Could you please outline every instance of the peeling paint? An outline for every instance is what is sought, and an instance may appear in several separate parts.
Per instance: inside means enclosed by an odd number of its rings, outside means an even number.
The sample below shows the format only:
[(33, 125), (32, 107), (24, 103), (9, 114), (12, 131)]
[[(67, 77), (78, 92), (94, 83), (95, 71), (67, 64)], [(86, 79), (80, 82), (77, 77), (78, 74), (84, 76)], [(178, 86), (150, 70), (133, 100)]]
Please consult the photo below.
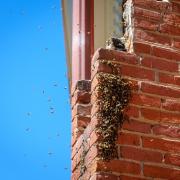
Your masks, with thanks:
[(123, 17), (125, 24), (125, 31), (123, 39), (124, 38), (126, 48), (128, 52), (132, 53), (134, 52), (133, 47), (133, 35), (134, 29), (132, 19), (132, 0), (127, 0), (124, 4), (124, 8)]

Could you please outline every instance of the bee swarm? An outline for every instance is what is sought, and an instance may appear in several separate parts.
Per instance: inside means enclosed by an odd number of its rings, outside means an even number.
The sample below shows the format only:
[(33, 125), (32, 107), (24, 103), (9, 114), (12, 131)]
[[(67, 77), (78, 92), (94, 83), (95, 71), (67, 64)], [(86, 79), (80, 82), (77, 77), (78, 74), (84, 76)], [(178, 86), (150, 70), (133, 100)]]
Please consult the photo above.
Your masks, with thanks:
[[(104, 73), (99, 73), (98, 76), (98, 83), (99, 81), (97, 88), (98, 96), (98, 100), (99, 110), (97, 116), (99, 120), (100, 118), (100, 122), (97, 127), (96, 131), (100, 137), (100, 139), (97, 144), (99, 158), (103, 160), (107, 160), (107, 161), (114, 158), (117, 158), (117, 151), (116, 142), (118, 135), (118, 130), (122, 125), (124, 120), (124, 116), (123, 112), (125, 108), (128, 104), (131, 96), (131, 84), (128, 80), (124, 79), (117, 75), (110, 74)], [(115, 69), (116, 69), (116, 66), (113, 66), (113, 64), (109, 62), (106, 63)], [(102, 62), (105, 63), (105, 61)]]

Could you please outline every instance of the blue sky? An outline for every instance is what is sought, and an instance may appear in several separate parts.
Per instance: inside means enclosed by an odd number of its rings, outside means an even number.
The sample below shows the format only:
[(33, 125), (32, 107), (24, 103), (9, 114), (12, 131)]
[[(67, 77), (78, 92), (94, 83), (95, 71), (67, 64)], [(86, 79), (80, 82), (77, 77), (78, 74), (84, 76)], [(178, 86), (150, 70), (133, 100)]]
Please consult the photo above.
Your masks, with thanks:
[(7, 0), (1, 1), (0, 10), (0, 25), (1, 23), (0, 33), (0, 103), (0, 179), (5, 180), (63, 180), (70, 179), (70, 110), (68, 86), (66, 75), (67, 70), (66, 66), (61, 9), (59, 0)]

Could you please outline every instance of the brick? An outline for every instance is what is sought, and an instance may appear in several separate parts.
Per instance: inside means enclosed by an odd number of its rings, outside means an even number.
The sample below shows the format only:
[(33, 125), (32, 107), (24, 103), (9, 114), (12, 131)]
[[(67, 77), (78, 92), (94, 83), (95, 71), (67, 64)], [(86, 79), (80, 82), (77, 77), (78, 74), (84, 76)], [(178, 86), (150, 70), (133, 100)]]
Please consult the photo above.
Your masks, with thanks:
[(152, 68), (155, 68), (161, 70), (172, 72), (178, 72), (179, 70), (178, 65), (179, 64), (175, 62), (171, 62), (163, 60), (156, 58), (151, 58), (152, 64)]
[(98, 60), (112, 60), (116, 62), (122, 62), (130, 64), (138, 64), (138, 58), (135, 54), (131, 54), (126, 52), (113, 50), (108, 50), (103, 48), (99, 48), (95, 53), (92, 61), (93, 63)]
[(119, 177), (115, 175), (101, 172), (102, 173), (95, 174), (92, 178), (91, 180), (119, 180)]
[(81, 160), (83, 150), (82, 147), (77, 151), (77, 152), (75, 156), (73, 157), (72, 162), (72, 168), (71, 166), (72, 172), (77, 168), (78, 168), (79, 164), (79, 163)]
[(91, 105), (90, 104), (84, 105), (86, 104), (75, 104), (77, 105), (73, 108), (72, 113), (72, 117), (76, 116), (74, 115), (88, 116), (90, 115), (91, 111)]
[(130, 106), (125, 109), (124, 114), (128, 116), (129, 117), (133, 117), (138, 118), (139, 116), (139, 108), (138, 108), (134, 106)]
[(175, 113), (161, 112), (160, 114), (160, 118), (161, 122), (166, 122), (174, 124), (176, 124), (180, 123), (180, 113)]
[(100, 138), (96, 132), (94, 131), (93, 131), (90, 136), (90, 142), (89, 143), (90, 147), (97, 142), (97, 140), (101, 139)]
[(166, 24), (161, 24), (160, 27), (160, 32), (163, 33), (176, 36), (180, 36), (180, 28), (176, 26), (168, 25), (165, 23)]
[[(172, 13), (168, 13), (163, 16), (163, 20), (164, 24), (170, 25), (174, 26), (177, 26), (178, 29), (178, 27), (180, 24), (180, 15), (179, 15)], [(173, 27), (175, 28), (176, 28), (176, 27)]]
[(73, 125), (72, 123), (73, 129), (78, 128), (86, 128), (90, 121), (90, 117), (78, 116), (76, 116), (73, 120)]
[(72, 140), (72, 145), (73, 147), (74, 143), (76, 143), (77, 139), (82, 135), (83, 131), (80, 129), (76, 129), (72, 131), (72, 137), (71, 142)]
[(85, 162), (86, 168), (95, 158), (96, 156), (97, 158), (98, 152), (97, 147), (96, 146), (92, 146), (89, 150), (85, 157)]
[(154, 57), (150, 56), (151, 57), (148, 56), (144, 56), (146, 57), (143, 57), (141, 61), (141, 65), (147, 67), (152, 68), (152, 64), (153, 60)]
[(175, 84), (180, 86), (180, 75), (176, 75), (178, 76), (174, 76), (174, 78)]
[(128, 133), (119, 133), (117, 143), (122, 145), (123, 144), (130, 145), (139, 146), (140, 144), (140, 139), (139, 135), (136, 135)]
[(161, 19), (161, 14), (158, 12), (153, 11), (146, 9), (140, 8), (136, 6), (134, 8), (134, 17), (139, 17), (143, 18), (147, 20), (159, 21), (160, 17)]
[(173, 125), (175, 126), (171, 125), (154, 125), (153, 128), (153, 133), (156, 135), (164, 135), (170, 137), (176, 138), (180, 138), (180, 127)]
[(180, 49), (180, 39), (174, 38), (173, 41), (173, 47)]
[(98, 85), (99, 83), (98, 75), (100, 74), (96, 73), (95, 74), (93, 77), (91, 73), (91, 76), (92, 81), (91, 86), (91, 94), (93, 94), (93, 92)]
[(180, 89), (173, 88), (166, 86), (153, 84), (142, 82), (141, 87), (141, 91), (147, 93), (154, 94), (162, 96), (174, 97), (175, 98), (180, 98)]
[(168, 123), (174, 123), (172, 124), (180, 123), (180, 113), (175, 113), (163, 112), (159, 110), (147, 109), (143, 108), (145, 109), (141, 109), (141, 113), (142, 117), (145, 117), (143, 118), (159, 122)]
[(164, 109), (171, 111), (176, 111), (180, 112), (180, 104), (179, 100), (166, 99), (162, 104), (163, 109)]
[(140, 64), (141, 65), (147, 67), (152, 68), (152, 60), (149, 58), (145, 57), (141, 59)]
[(91, 88), (91, 81), (89, 80), (80, 80), (78, 81), (74, 84), (72, 84), (71, 91), (72, 98), (74, 96), (76, 92), (90, 92)]
[(94, 63), (95, 68), (93, 72), (92, 73), (92, 77), (94, 77), (94, 75), (101, 72), (106, 73), (113, 73), (113, 70), (115, 70), (117, 75), (117, 71), (118, 70), (113, 69), (113, 68), (107, 64), (103, 63), (100, 61), (96, 61), (95, 65)]
[(98, 101), (92, 105), (91, 114), (92, 115), (93, 115), (94, 117), (95, 113), (96, 115), (99, 110), (100, 106), (98, 105)]
[(90, 92), (91, 88), (91, 81), (89, 80), (79, 80), (78, 82), (77, 80), (76, 88), (77, 90), (82, 91)]
[(88, 104), (90, 101), (90, 93), (85, 91), (76, 91), (74, 94), (73, 98), (72, 96), (72, 101), (71, 102), (72, 106), (76, 103)]
[(174, 79), (174, 75), (162, 73), (159, 72), (159, 82), (163, 83), (174, 84), (175, 84)]
[(158, 163), (162, 162), (163, 157), (161, 153), (159, 152), (158, 152), (147, 150), (142, 149), (138, 148), (130, 147), (125, 147), (125, 146), (120, 148), (120, 153), (122, 158), (134, 160), (146, 162), (160, 162)]
[(72, 135), (71, 144), (73, 147), (78, 140), (81, 135), (82, 135), (83, 131), (83, 130), (79, 128), (74, 128), (76, 129), (72, 129)]
[(143, 94), (135, 94), (135, 92), (132, 96), (131, 103), (137, 105), (143, 106), (154, 107), (160, 108), (161, 104), (161, 100), (160, 98), (147, 95)]
[(120, 175), (120, 180), (148, 180), (146, 178), (138, 177), (125, 175)]
[(171, 180), (179, 179), (180, 177), (180, 170), (178, 169), (173, 168), (173, 169), (162, 167), (159, 166), (147, 165), (145, 163), (144, 168), (144, 175), (149, 177), (162, 178), (168, 179)]
[(77, 138), (74, 134), (73, 134), (71, 137), (71, 146), (74, 146), (75, 142), (76, 144)]
[[(87, 133), (90, 135), (94, 130), (97, 126), (98, 124), (99, 126), (99, 124), (101, 120), (102, 119), (100, 119), (95, 115), (94, 114), (91, 118), (91, 120), (88, 126), (90, 129), (90, 132), (88, 132)], [(85, 132), (86, 130), (87, 129), (87, 131), (89, 130), (87, 128), (86, 127)], [(90, 128), (90, 127), (91, 127), (92, 128)]]
[(166, 156), (163, 158), (165, 158), (165, 162), (166, 164), (170, 164), (175, 165), (180, 167), (180, 153), (179, 155), (175, 154), (168, 154), (170, 153), (164, 155)]
[(145, 54), (143, 53), (147, 54), (150, 54), (151, 50), (151, 46), (148, 44), (147, 44), (140, 42), (134, 42), (134, 50), (136, 54), (142, 53)]
[(141, 109), (141, 113), (142, 117), (145, 117), (143, 118), (151, 120), (156, 121), (160, 121), (160, 111), (156, 110), (148, 109)]
[(79, 179), (80, 173), (80, 167), (78, 167), (72, 174), (71, 178), (72, 180), (76, 180)]
[(136, 28), (145, 29), (143, 30), (157, 31), (159, 26), (160, 25), (156, 22), (150, 21), (146, 19), (146, 20), (139, 18), (135, 17), (134, 20), (134, 27)]
[(169, 3), (162, 2), (158, 1), (150, 0), (143, 1), (145, 0), (133, 0), (135, 6), (138, 6), (146, 9), (150, 9), (154, 11), (158, 11), (162, 12), (160, 11), (166, 11), (164, 10), (168, 11), (172, 8), (171, 7)]
[[(107, 64), (103, 63), (100, 61), (96, 61), (95, 66), (95, 68), (92, 74), (92, 76), (93, 78), (96, 74), (101, 72), (102, 73), (109, 73), (118, 75), (118, 72), (120, 76), (122, 74), (132, 77), (137, 77), (147, 79), (153, 80), (154, 78), (154, 72), (150, 70), (148, 70), (141, 68), (136, 67), (127, 65), (119, 65), (115, 67), (117, 68), (114, 68), (110, 66)], [(94, 80), (97, 81), (99, 80)], [(94, 82), (92, 83), (94, 84)], [(94, 89), (94, 85), (93, 86)]]
[(175, 2), (172, 2), (172, 11), (178, 13), (180, 13), (180, 4)]
[(132, 77), (136, 78), (145, 79), (149, 80), (154, 81), (155, 77), (155, 75), (154, 71), (145, 69), (143, 68), (136, 67), (132, 66), (122, 65), (121, 68), (121, 72), (123, 75)]
[(111, 171), (118, 173), (125, 173), (136, 174), (140, 174), (140, 165), (136, 163), (132, 162), (129, 162), (121, 160), (112, 160), (108, 162), (103, 162), (101, 161), (97, 162), (97, 171), (102, 171), (113, 172)]
[(89, 180), (91, 176), (91, 172), (87, 169), (84, 173), (85, 174), (81, 174), (83, 175), (78, 179), (86, 180), (84, 179), (88, 179)]
[(75, 156), (76, 160), (76, 166), (79, 165), (80, 161), (82, 160), (82, 156), (84, 149), (81, 145), (81, 148), (80, 148)]
[(141, 40), (149, 42), (161, 44), (170, 46), (171, 44), (171, 39), (169, 37), (165, 37), (159, 33), (159, 34), (157, 33), (145, 31), (139, 29), (135, 29), (134, 35), (135, 39), (135, 41)]
[(130, 121), (125, 121), (123, 124), (122, 128), (127, 130), (132, 131), (144, 133), (150, 133), (151, 131), (151, 125), (147, 123), (140, 122), (135, 120), (128, 120)]
[(71, 152), (72, 156), (72, 157), (77, 153), (80, 148), (82, 144), (83, 137), (81, 136), (80, 136), (77, 141), (74, 145), (72, 149), (72, 154)]
[(77, 167), (77, 162), (76, 158), (77, 160), (76, 155), (71, 161), (71, 171), (73, 172)]
[(175, 50), (171, 49), (156, 47), (154, 47), (156, 46), (152, 47), (152, 55), (154, 55), (154, 56), (168, 59), (178, 61), (180, 61), (180, 52)]
[(170, 72), (179, 72), (179, 70), (178, 63), (174, 62), (170, 62), (162, 59), (150, 56), (146, 57), (144, 57), (141, 62), (141, 65), (151, 68), (156, 68), (154, 69), (162, 70)]
[(160, 139), (149, 137), (143, 137), (142, 139), (143, 143), (143, 147), (147, 148), (156, 149), (169, 152), (180, 152), (180, 141), (174, 140), (169, 140), (169, 141), (162, 138)]
[(164, 73), (159, 73), (159, 82), (171, 84), (178, 85), (180, 86), (180, 76), (173, 75)]
[(83, 137), (86, 139), (90, 137), (91, 133), (94, 131), (97, 121), (92, 121), (92, 118), (90, 122), (84, 131)]

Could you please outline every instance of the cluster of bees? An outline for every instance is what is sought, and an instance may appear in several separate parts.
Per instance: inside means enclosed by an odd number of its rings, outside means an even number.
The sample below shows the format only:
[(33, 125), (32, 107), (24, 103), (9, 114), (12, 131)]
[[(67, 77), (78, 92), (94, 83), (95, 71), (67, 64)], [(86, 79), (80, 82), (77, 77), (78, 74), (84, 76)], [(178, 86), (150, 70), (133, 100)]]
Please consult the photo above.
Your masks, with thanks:
[[(103, 160), (109, 160), (117, 157), (117, 151), (116, 142), (118, 135), (118, 130), (122, 125), (124, 121), (124, 114), (123, 112), (125, 108), (128, 104), (130, 100), (131, 96), (131, 84), (128, 80), (124, 79), (117, 75), (104, 73), (100, 73), (99, 72), (98, 77), (99, 82), (97, 90), (99, 92), (98, 101), (99, 109), (98, 113), (98, 117), (100, 120), (100, 122), (97, 127), (97, 133), (99, 134), (100, 138), (98, 142), (98, 146), (99, 158)], [(107, 62), (113, 69), (116, 68), (112, 63)]]
[[(97, 143), (98, 153), (98, 157), (102, 160), (108, 161), (114, 158), (117, 158), (118, 154), (117, 151), (116, 142), (118, 135), (118, 131), (121, 127), (125, 119), (125, 116), (123, 112), (125, 108), (128, 104), (130, 100), (131, 96), (131, 82), (119, 76), (120, 72), (118, 67), (110, 61), (102, 60), (101, 59), (101, 63), (105, 64), (112, 68), (112, 73), (114, 74), (103, 73), (99, 73), (98, 76), (98, 85), (97, 89), (99, 110), (97, 114), (98, 119), (100, 120), (99, 123), (96, 128), (96, 131), (100, 137)], [(85, 147), (86, 140), (84, 139), (82, 146), (83, 150), (81, 155), (80, 166), (80, 177), (83, 175), (86, 170), (85, 161), (85, 157), (87, 153), (87, 151)]]

